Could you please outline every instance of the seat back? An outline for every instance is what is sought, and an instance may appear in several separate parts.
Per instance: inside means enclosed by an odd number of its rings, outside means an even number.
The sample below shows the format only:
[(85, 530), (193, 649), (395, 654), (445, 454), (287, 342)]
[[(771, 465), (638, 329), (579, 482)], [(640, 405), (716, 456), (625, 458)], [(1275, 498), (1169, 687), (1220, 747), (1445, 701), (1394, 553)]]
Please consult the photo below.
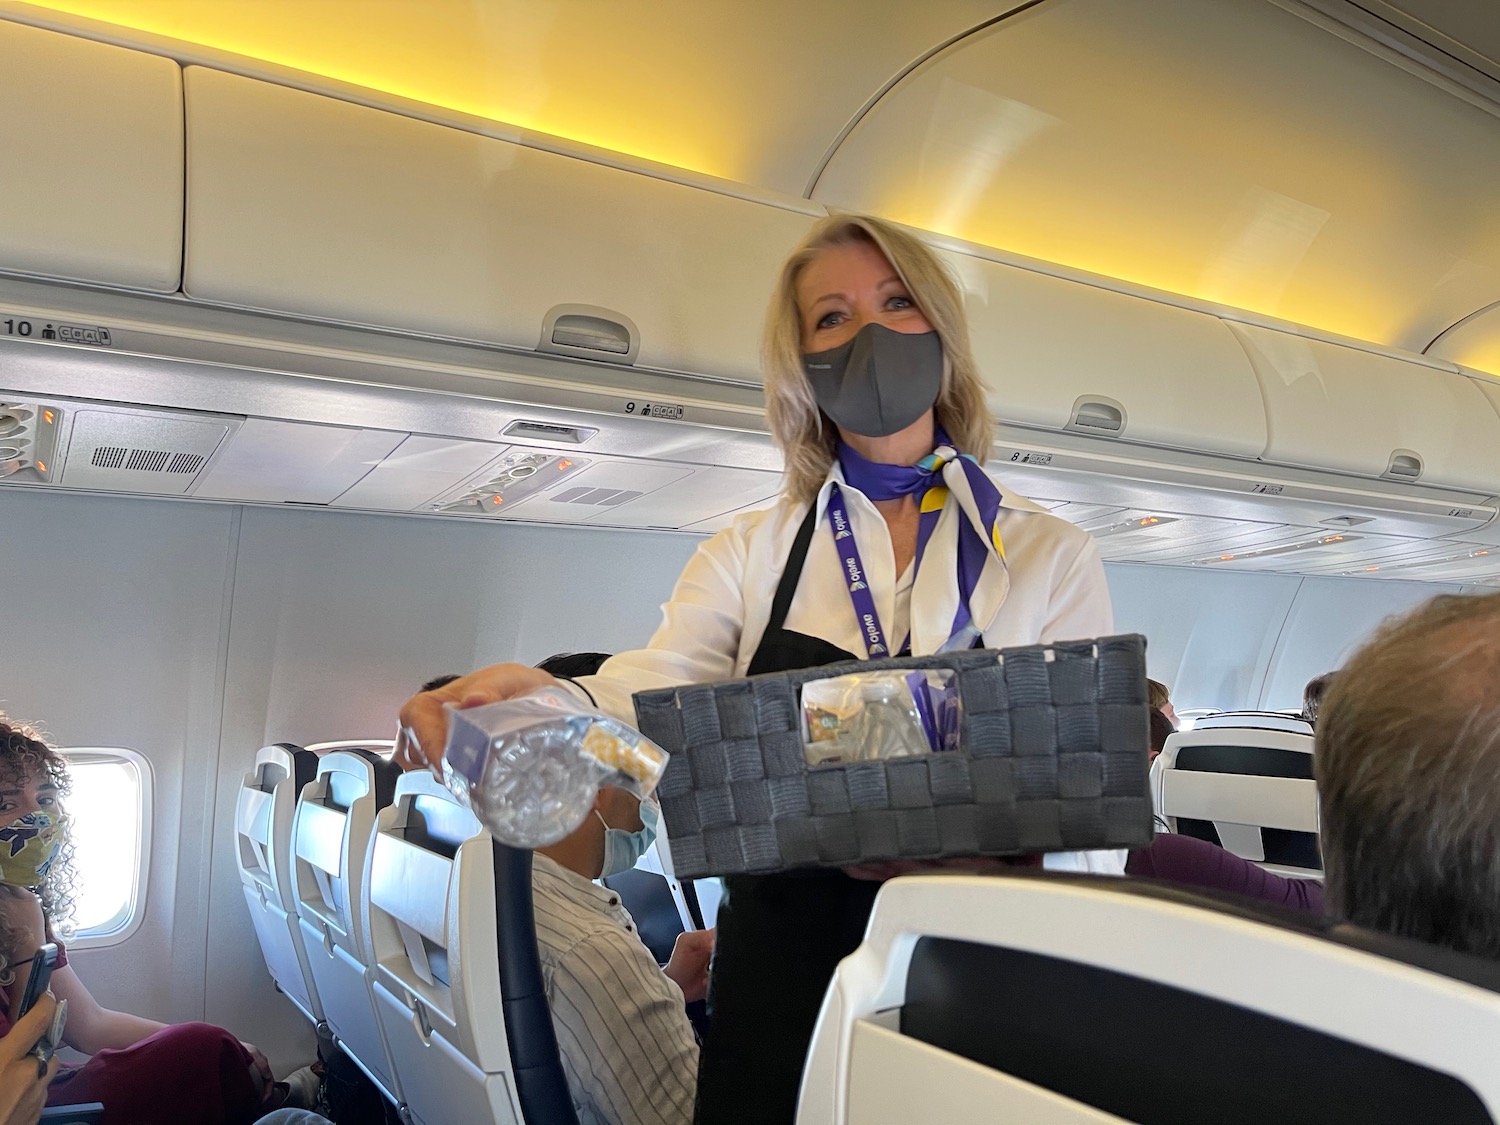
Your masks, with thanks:
[(537, 1125), (579, 1125), (567, 1083), (546, 994), (535, 929), (531, 851), (509, 848), (495, 841), (493, 851), (496, 877), (495, 903), (499, 969), (504, 1000), (503, 1011), (518, 1097), (525, 1121)]
[(623, 905), (635, 921), (639, 935), (658, 962), (663, 963), (669, 958), (677, 937), (688, 929), (705, 929), (705, 920), (695, 881), (677, 879), (672, 870), (666, 835), (662, 831), (632, 870), (601, 878), (601, 882), (619, 895)]
[(1500, 1071), (1492, 1065), (1500, 1038), (1500, 965), (1306, 916), (1234, 906), (1194, 892), (1128, 880), (1020, 874), (1006, 877), (932, 876), (888, 882), (877, 899), (864, 944), (839, 966), (824, 1002), (807, 1063), (797, 1118), (799, 1125), (892, 1125), (911, 1121), (1150, 1122), (1154, 1125), (1237, 1125), (1273, 1121), (1287, 1125), (1405, 1125), (1412, 1122), (1491, 1125), (1500, 1113)]
[(302, 944), (324, 1017), (339, 1046), (396, 1105), (403, 1099), (376, 1017), (367, 976), (370, 953), (369, 937), (364, 928), (365, 912), (358, 908), (365, 896), (365, 860), (374, 835), (377, 812), (391, 803), (400, 769), (368, 749), (347, 748), (323, 754), (314, 781), (304, 789), (293, 819), (294, 903)]
[(1228, 712), (1217, 712), (1197, 718), (1192, 728), (1196, 731), (1223, 728), (1243, 728), (1263, 730), (1278, 730), (1292, 733), (1313, 734), (1313, 727), (1304, 717), (1283, 712), (1269, 711), (1232, 711)]
[(719, 900), (722, 896), (722, 883), (718, 878), (680, 879), (675, 874), (667, 832), (660, 831), (637, 865), (637, 869), (656, 873), (665, 880), (683, 929), (702, 929), (715, 927)]
[(450, 1123), (514, 1125), (524, 1120), (515, 1087), (503, 1012), (496, 920), (496, 874), (493, 841), (469, 812), (425, 770), (405, 774), (397, 781), (393, 803), (377, 815), (375, 837), (367, 858), (366, 926), (371, 944), (370, 982), (375, 1008), (409, 1115), (419, 1125), (446, 1125)]
[(686, 929), (677, 901), (667, 880), (663, 875), (639, 867), (600, 879), (602, 883), (618, 895), (622, 904), (634, 920), (641, 940), (659, 963), (664, 964), (669, 958), (676, 940)]
[(1235, 854), (1284, 875), (1305, 876), (1321, 874), (1322, 864), (1318, 847), (1319, 811), (1313, 768), (1313, 740), (1312, 733), (1266, 727), (1217, 726), (1172, 734), (1152, 770), (1156, 810), (1172, 830), (1219, 844)]
[(297, 923), (291, 852), (292, 827), (298, 796), (304, 786), (312, 780), (317, 767), (317, 755), (291, 744), (276, 744), (258, 750), (253, 768), (242, 779), (236, 807), (236, 857), (246, 901), (268, 970), (279, 989), (314, 1022), (322, 1022), (322, 1012)]

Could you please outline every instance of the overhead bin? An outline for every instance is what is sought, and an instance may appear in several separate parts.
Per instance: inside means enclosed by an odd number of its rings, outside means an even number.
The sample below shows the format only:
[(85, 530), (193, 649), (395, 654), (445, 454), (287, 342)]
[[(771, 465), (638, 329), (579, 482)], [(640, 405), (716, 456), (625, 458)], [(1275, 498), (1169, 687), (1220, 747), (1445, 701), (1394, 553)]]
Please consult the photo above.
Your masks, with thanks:
[(1410, 483), (1470, 490), (1493, 496), (1500, 488), (1500, 419), (1475, 381), (1455, 372), (1260, 327), (1235, 323), (1229, 325), (1250, 358), (1264, 395), (1271, 434), (1263, 457), (1266, 461)]
[(758, 332), (779, 264), (813, 221), (811, 211), (779, 208), (200, 67), (186, 70), (188, 195), (185, 290), (192, 298), (223, 304), (532, 349), (738, 380), (758, 380)]
[[(1478, 373), (1466, 373), (1471, 382), (1491, 403), (1497, 415), (1500, 416), (1500, 379)], [(1500, 482), (1496, 483), (1496, 489), (1500, 492)]]
[(1212, 316), (965, 254), (943, 251), (966, 293), (974, 351), (992, 408), (1000, 419), (1028, 426), (1193, 451), (1249, 458), (1260, 457), (1267, 443), (1265, 412), (1253, 370), (1224, 324)]
[(0, 269), (158, 292), (176, 291), (180, 278), (183, 200), (183, 123), (181, 71), (170, 59), (0, 20), (0, 216)]

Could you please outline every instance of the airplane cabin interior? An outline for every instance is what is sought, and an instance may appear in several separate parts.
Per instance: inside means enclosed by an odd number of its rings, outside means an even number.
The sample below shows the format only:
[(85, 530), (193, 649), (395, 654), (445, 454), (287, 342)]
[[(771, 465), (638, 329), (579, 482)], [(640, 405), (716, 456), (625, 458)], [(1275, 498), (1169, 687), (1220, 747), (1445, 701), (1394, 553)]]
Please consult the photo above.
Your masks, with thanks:
[[(78, 884), (66, 959), (102, 1007), (169, 1024), (203, 1021), (257, 1046), (277, 1079), (326, 1054), (348, 1057), (391, 1119), (427, 1125), (681, 1122), (616, 1113), (580, 1098), (549, 962), (530, 905), (548, 872), (398, 746), (398, 712), (433, 676), (648, 645), (678, 582), (790, 494), (762, 328), (786, 258), (834, 216), (867, 215), (911, 237), (956, 286), (994, 444), (975, 472), (1100, 559), (1114, 635), (1145, 637), (1128, 675), (1168, 685), (1176, 726), (1148, 773), (1145, 737), (1131, 753), (1131, 828), (1094, 809), (1099, 848), (1191, 836), (1322, 902), (1329, 817), (1322, 732), (1304, 715), (1304, 685), (1362, 655), (1381, 624), (1449, 595), (1500, 597), (1500, 16), (1493, 0), (709, 0), (248, 0), (0, 0), (0, 634), (8, 639), (0, 712), (38, 727), (71, 772), (69, 849)], [(1499, 1121), (1500, 965), (1311, 914), (1266, 919), (1243, 901), (1087, 868), (892, 878), (811, 1010), (818, 1016), (796, 1093), (798, 1125), (918, 1122)], [(723, 895), (772, 870), (708, 840), (707, 768), (690, 736), (660, 782), (663, 847), (598, 884), (666, 965), (678, 935), (711, 930)], [(1067, 634), (1017, 639), (1056, 647), (1031, 668), (1061, 716)], [(1085, 700), (1095, 740), (1112, 738), (1103, 685)], [(758, 679), (748, 648), (711, 680)], [(979, 671), (951, 660), (977, 721)], [(1111, 765), (1076, 798), (1107, 803)], [(692, 730), (692, 688), (665, 729)], [(892, 799), (890, 840), (917, 830)], [(1224, 1057), (1264, 1068), (1264, 1090)]]

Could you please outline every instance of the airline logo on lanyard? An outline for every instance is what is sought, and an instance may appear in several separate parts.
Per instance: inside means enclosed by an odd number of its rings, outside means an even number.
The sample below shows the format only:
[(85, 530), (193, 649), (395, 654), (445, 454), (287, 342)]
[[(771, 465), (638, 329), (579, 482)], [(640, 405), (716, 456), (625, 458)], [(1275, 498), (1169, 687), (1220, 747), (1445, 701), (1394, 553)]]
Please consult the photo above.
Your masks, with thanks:
[[(976, 598), (988, 621), (1009, 590), (1004, 547), (1000, 531), (1001, 493), (972, 456), (959, 454), (939, 429), (939, 447), (910, 468), (869, 463), (847, 448), (840, 455), (850, 485), (886, 499), (918, 493), (919, 520), (914, 569), (920, 571), (927, 547), (950, 496), (956, 500), (961, 513), (956, 560), (958, 595), (952, 626), (939, 652), (971, 647), (980, 635), (970, 605)], [(839, 484), (831, 484), (826, 508), (830, 529), (848, 580), (848, 591), (871, 657), (890, 654), (873, 599), (867, 588), (863, 566)], [(896, 652), (906, 652), (911, 642), (910, 634)], [(866, 477), (867, 489), (856, 477)]]
[(865, 639), (868, 654), (871, 658), (887, 656), (889, 652), (873, 597), (868, 588), (861, 559), (839, 488), (835, 484), (830, 491), (827, 510), (831, 529), (848, 582), (848, 590)]

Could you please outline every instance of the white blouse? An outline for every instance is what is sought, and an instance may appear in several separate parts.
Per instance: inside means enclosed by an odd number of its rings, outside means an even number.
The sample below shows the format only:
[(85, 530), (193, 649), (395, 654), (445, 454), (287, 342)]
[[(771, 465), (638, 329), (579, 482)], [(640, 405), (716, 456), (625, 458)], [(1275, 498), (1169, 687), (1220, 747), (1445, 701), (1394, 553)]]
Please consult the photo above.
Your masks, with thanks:
[[(775, 507), (738, 516), (732, 526), (704, 542), (685, 568), (663, 612), (662, 623), (645, 648), (616, 655), (596, 675), (578, 680), (603, 711), (634, 724), (633, 693), (653, 688), (744, 677), (768, 623), (773, 598), (797, 532), (807, 512), (806, 505), (783, 498)], [(832, 483), (839, 482), (871, 591), (893, 646), (907, 634), (909, 613), (913, 654), (932, 654), (948, 639), (958, 599), (956, 556), (962, 514), (951, 497), (940, 516), (910, 590), (909, 606), (899, 604), (894, 555), (885, 520), (867, 497), (843, 481), (837, 462), (815, 500), (819, 519), (784, 628), (823, 639), (863, 660), (867, 652), (824, 512)], [(1104, 636), (1114, 631), (1110, 599), (1097, 546), (1087, 533), (1001, 486), (1000, 528), (1010, 588), (987, 621), (976, 619), (986, 647), (995, 648)], [(1123, 871), (1123, 853), (1062, 853), (1048, 857), (1047, 867)]]

